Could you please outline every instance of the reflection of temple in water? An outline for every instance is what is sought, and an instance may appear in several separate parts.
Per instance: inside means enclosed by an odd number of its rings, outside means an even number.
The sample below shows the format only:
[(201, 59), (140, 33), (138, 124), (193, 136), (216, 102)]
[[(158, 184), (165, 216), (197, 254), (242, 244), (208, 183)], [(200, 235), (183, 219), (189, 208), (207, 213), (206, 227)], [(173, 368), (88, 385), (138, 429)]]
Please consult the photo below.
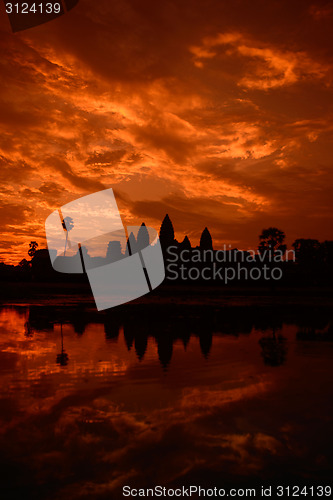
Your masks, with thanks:
[[(62, 340), (61, 349), (57, 356), (57, 363), (63, 367), (70, 361), (64, 346), (62, 331), (62, 325), (71, 325), (78, 338), (84, 336), (88, 325), (99, 324), (103, 325), (106, 344), (112, 349), (112, 343), (123, 342), (128, 351), (134, 352), (138, 360), (143, 361), (150, 346), (156, 345), (156, 354), (163, 369), (167, 370), (172, 360), (176, 344), (186, 350), (190, 339), (196, 341), (204, 358), (209, 359), (214, 346), (214, 338), (221, 336), (229, 336), (236, 337), (256, 331), (263, 334), (258, 344), (263, 361), (268, 366), (282, 366), (287, 360), (287, 340), (281, 336), (280, 331), (284, 318), (275, 313), (270, 309), (246, 307), (232, 307), (218, 308), (210, 306), (176, 305), (140, 304), (132, 304), (109, 310), (104, 314), (100, 314), (93, 310), (78, 306), (76, 307), (58, 308), (42, 306), (30, 306), (25, 325), (25, 335), (33, 340), (35, 334), (39, 331), (54, 331), (55, 325), (59, 326)], [(293, 310), (294, 322), (299, 328), (296, 338), (311, 340), (315, 338), (332, 339), (332, 330), (328, 316), (304, 318), (304, 309), (298, 314)], [(311, 331), (302, 329), (303, 322), (314, 325)], [(290, 323), (289, 310), (285, 310), (286, 317)]]
[[(64, 324), (70, 324), (78, 337), (84, 336), (87, 325), (103, 324), (106, 343), (110, 345), (119, 341), (123, 341), (128, 351), (134, 351), (139, 361), (143, 361), (151, 341), (156, 345), (157, 355), (163, 369), (167, 369), (172, 359), (175, 343), (180, 344), (186, 350), (190, 339), (196, 339), (203, 356), (208, 359), (213, 348), (215, 337), (248, 335), (255, 331), (263, 333), (258, 345), (264, 362), (268, 366), (280, 366), (286, 362), (287, 350), (287, 341), (280, 333), (283, 323), (295, 324), (298, 328), (295, 339), (304, 340), (333, 340), (333, 331), (329, 313), (319, 315), (309, 311), (299, 310), (293, 305), (282, 310), (269, 308), (243, 307), (223, 307), (177, 304), (126, 304), (101, 314), (83, 306), (70, 307), (30, 306), (25, 320), (25, 336), (32, 340), (37, 331), (53, 331), (56, 324), (60, 326), (60, 333)], [(66, 360), (62, 334), (62, 348), (56, 361), (63, 365)]]

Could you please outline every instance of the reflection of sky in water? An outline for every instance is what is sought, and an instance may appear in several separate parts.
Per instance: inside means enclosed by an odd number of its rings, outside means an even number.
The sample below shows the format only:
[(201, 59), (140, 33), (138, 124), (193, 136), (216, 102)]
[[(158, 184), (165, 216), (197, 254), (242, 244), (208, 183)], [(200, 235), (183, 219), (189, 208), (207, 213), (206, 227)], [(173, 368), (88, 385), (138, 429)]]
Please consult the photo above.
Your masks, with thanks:
[[(270, 481), (293, 474), (299, 478), (310, 478), (315, 482), (328, 477), (332, 462), (332, 455), (327, 443), (332, 424), (331, 410), (333, 342), (297, 340), (298, 325), (290, 323), (277, 330), (252, 328), (251, 334), (214, 332), (210, 351), (197, 334), (186, 339), (174, 338), (171, 363), (162, 367), (163, 349), (170, 350), (157, 335), (134, 339), (130, 342), (126, 323), (112, 326), (94, 322), (88, 323), (78, 333), (72, 323), (47, 320), (36, 327), (30, 320), (27, 308), (5, 308), (0, 312), (1, 444), (6, 463), (3, 476), (31, 494), (34, 484), (40, 484), (34, 498), (102, 498), (115, 493), (121, 498), (120, 488), (124, 484), (150, 487), (154, 484), (205, 484), (211, 486), (220, 482), (248, 482), (253, 478)], [(280, 347), (277, 339), (284, 338), (281, 366), (270, 366), (264, 355), (264, 350)], [(55, 362), (61, 350), (61, 328), (63, 333), (63, 349), (68, 355), (68, 366), (61, 366)]]

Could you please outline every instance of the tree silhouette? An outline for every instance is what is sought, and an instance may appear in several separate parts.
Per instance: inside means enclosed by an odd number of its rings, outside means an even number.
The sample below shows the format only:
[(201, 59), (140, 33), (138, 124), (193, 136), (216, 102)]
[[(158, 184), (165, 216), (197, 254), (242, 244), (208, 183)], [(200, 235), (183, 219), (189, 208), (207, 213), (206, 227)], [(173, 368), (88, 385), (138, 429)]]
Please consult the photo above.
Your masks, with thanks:
[(28, 250), (28, 254), (31, 258), (32, 257), (35, 255), (38, 245), (39, 244), (35, 241), (31, 241), (29, 245), (30, 249)]
[(305, 239), (301, 238), (296, 240), (292, 245), (294, 249), (297, 262), (304, 264), (310, 265), (314, 263), (318, 259), (321, 249), (321, 245), (319, 241), (314, 239)]
[(258, 248), (259, 252), (264, 254), (268, 252), (269, 257), (274, 257), (279, 252), (281, 256), (285, 253), (286, 249), (286, 245), (283, 243), (285, 239), (285, 233), (277, 228), (273, 227), (268, 228), (263, 230), (259, 237), (260, 241)]
[(326, 264), (332, 267), (333, 263), (333, 241), (331, 240), (326, 240), (321, 244), (322, 258), (325, 263)]
[(66, 254), (67, 245), (68, 239), (68, 234), (74, 227), (74, 222), (72, 218), (68, 216), (67, 217), (63, 219), (62, 224), (63, 227), (66, 232), (66, 239), (65, 244), (64, 257)]
[(30, 267), (31, 263), (24, 258), (25, 259), (22, 259), (19, 263), (19, 267), (23, 269), (28, 269)]

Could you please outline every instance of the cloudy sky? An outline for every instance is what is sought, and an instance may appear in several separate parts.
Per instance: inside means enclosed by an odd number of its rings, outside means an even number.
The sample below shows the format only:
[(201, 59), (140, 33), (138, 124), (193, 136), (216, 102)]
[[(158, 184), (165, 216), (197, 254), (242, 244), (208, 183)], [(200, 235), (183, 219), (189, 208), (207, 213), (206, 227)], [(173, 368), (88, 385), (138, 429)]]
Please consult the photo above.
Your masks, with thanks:
[(1, 219), (0, 253), (3, 260), (14, 263), (27, 256), (29, 241), (36, 240), (45, 247), (44, 220), (54, 209), (81, 196), (109, 187), (114, 188), (125, 225), (147, 224), (158, 229), (162, 218), (169, 212), (179, 240), (187, 234), (195, 245), (204, 226), (210, 227), (216, 249), (226, 243), (241, 248), (255, 248), (262, 228), (274, 225), (286, 231), (289, 245), (298, 237), (333, 239), (332, 230), (333, 33), (333, 3), (321, 1), (247, 0), (172, 0), (168, 1), (132, 0), (80, 0), (78, 6), (63, 16), (39, 27), (13, 34), (2, 5), (0, 17), (1, 75), (0, 115), (1, 129), (0, 141)]

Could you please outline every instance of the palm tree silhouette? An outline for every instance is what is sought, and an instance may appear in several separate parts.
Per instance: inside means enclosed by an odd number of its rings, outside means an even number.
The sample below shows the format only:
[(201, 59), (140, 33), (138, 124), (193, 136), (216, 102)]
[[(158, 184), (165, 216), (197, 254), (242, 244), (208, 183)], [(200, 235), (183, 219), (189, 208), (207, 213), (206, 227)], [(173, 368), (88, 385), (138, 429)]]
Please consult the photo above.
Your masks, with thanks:
[(74, 222), (72, 218), (68, 216), (67, 217), (63, 219), (62, 224), (63, 227), (66, 232), (66, 239), (65, 244), (64, 257), (66, 254), (67, 245), (68, 239), (68, 232), (74, 228)]
[(36, 241), (31, 241), (29, 245), (30, 249), (29, 247), (28, 254), (31, 258), (32, 257), (34, 256), (37, 250), (38, 244)]

